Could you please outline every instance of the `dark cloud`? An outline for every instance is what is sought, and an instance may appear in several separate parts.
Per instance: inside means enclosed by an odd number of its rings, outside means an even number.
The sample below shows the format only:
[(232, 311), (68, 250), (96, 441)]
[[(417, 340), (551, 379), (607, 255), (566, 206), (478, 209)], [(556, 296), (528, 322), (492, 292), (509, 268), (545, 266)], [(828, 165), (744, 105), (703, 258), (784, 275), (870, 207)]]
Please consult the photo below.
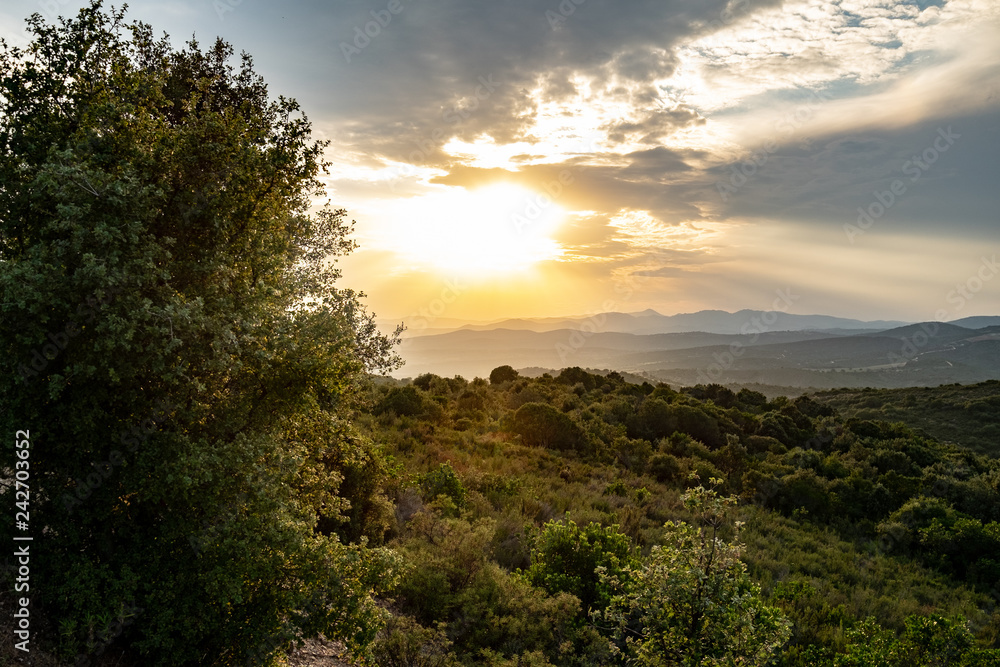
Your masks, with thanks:
[(630, 153), (626, 157), (630, 160), (630, 164), (620, 171), (624, 178), (645, 180), (649, 179), (658, 180), (665, 174), (688, 171), (692, 168), (685, 162), (681, 151), (673, 150), (660, 146), (652, 149)]
[[(656, 109), (658, 92), (649, 85), (651, 77), (669, 75), (676, 65), (675, 46), (697, 29), (717, 19), (728, 4), (723, 0), (693, 3), (676, 0), (667, 2), (587, 0), (554, 29), (545, 12), (559, 13), (559, 3), (517, 1), (473, 3), (451, 0), (435, 3), (401, 0), (402, 11), (347, 62), (342, 50), (356, 48), (353, 41), (372, 19), (370, 11), (382, 11), (379, 3), (352, 3), (314, 4), (317, 23), (321, 23), (328, 40), (323, 50), (306, 63), (306, 76), (313, 75), (327, 83), (309, 91), (313, 107), (333, 110), (332, 121), (348, 130), (341, 141), (403, 160), (415, 146), (432, 142), (439, 147), (453, 135), (467, 141), (485, 132), (500, 142), (523, 140), (538, 111), (529, 94), (537, 88), (545, 101), (565, 100), (578, 92), (571, 78), (578, 73), (591, 78), (599, 85), (614, 85), (640, 109), (649, 108), (642, 118), (613, 130), (619, 134), (638, 132), (652, 141), (697, 118), (693, 111)], [(491, 76), (502, 84), (465, 117), (459, 112), (469, 106), (482, 78)], [(435, 162), (444, 157), (432, 151)]]
[[(996, 235), (997, 201), (995, 186), (996, 145), (1000, 145), (1000, 114), (993, 112), (925, 122), (891, 130), (815, 138), (808, 144), (778, 145), (772, 154), (757, 150), (758, 166), (749, 159), (713, 168), (706, 194), (717, 202), (720, 219), (747, 217), (782, 219), (806, 225), (854, 222), (859, 216), (857, 209), (887, 208), (874, 222), (881, 228), (899, 231), (941, 230), (943, 224), (961, 234)], [(741, 169), (746, 181), (726, 194), (728, 201), (722, 202), (718, 189), (739, 184)]]
[(697, 112), (681, 107), (670, 109), (658, 109), (645, 112), (639, 120), (617, 122), (606, 125), (601, 129), (607, 131), (609, 140), (617, 143), (636, 141), (646, 144), (656, 144), (664, 139), (677, 130), (687, 126), (703, 124), (704, 120)]
[[(598, 291), (615, 274), (644, 278), (677, 302), (728, 308), (763, 307), (780, 271), (813, 285), (815, 302), (833, 312), (869, 289), (863, 276), (853, 288), (834, 266), (827, 281), (814, 259), (788, 253), (772, 230), (799, 230), (805, 240), (841, 238), (840, 227), (889, 196), (896, 181), (905, 186), (867, 232), (995, 242), (997, 229), (996, 146), (1000, 145), (994, 9), (930, 0), (857, 5), (853, 15), (838, 4), (747, 0), (346, 0), (267, 3), (244, 0), (136, 0), (128, 14), (169, 32), (177, 45), (195, 33), (203, 45), (218, 35), (250, 53), (273, 93), (296, 97), (331, 144), (330, 197), (349, 206), (366, 207), (373, 230), (386, 223), (378, 209), (386, 200), (423, 196), (443, 185), (474, 187), (505, 181), (550, 194), (565, 172), (572, 178), (552, 198), (571, 214), (553, 236), (567, 254), (550, 263)], [(521, 141), (507, 169), (484, 169), (442, 149), (449, 140), (482, 141), (485, 134), (501, 146)], [(910, 289), (905, 248), (881, 251), (870, 267), (852, 266), (853, 277), (898, 271), (895, 287)], [(359, 260), (372, 277), (405, 272), (393, 251)], [(948, 128), (961, 136), (924, 169), (916, 164)], [(1, 16), (26, 16), (42, 7), (37, 0), (9, 0)], [(696, 44), (690, 40), (728, 26), (750, 28)], [(412, 165), (395, 173), (372, 174), (392, 163)], [(85, 2), (60, 2), (61, 13), (72, 13)], [(873, 316), (888, 291), (869, 297)], [(743, 156), (731, 157), (741, 136), (748, 144)], [(551, 148), (553, 136), (580, 139)]]

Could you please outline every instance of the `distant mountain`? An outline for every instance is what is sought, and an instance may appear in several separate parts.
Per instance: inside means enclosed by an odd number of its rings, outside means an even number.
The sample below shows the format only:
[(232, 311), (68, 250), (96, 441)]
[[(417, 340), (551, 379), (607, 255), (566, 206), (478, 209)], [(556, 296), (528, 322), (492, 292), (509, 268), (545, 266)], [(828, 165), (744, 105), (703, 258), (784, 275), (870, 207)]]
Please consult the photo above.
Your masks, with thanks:
[(949, 322), (951, 324), (971, 329), (980, 329), (988, 327), (1000, 327), (1000, 316), (972, 316)]
[[(651, 377), (676, 384), (694, 384), (708, 380), (725, 384), (759, 383), (790, 386), (826, 388), (843, 387), (907, 387), (976, 382), (1000, 379), (1000, 332), (992, 332), (988, 329), (974, 330), (943, 323), (923, 323), (892, 329), (881, 333), (756, 346), (731, 359), (727, 357), (725, 349), (705, 348), (670, 353), (660, 352), (658, 360), (649, 355), (637, 365)], [(634, 364), (641, 361), (637, 356), (632, 359)]]
[(887, 336), (891, 338), (912, 338), (921, 334), (929, 335), (939, 339), (969, 336), (975, 331), (975, 327), (966, 327), (950, 322), (922, 322), (918, 324), (908, 324), (904, 326), (884, 330), (877, 335), (882, 336)]
[(737, 334), (756, 331), (848, 331), (857, 330), (878, 331), (906, 325), (899, 321), (865, 321), (821, 315), (798, 315), (775, 311), (742, 310), (735, 313), (717, 310), (710, 310), (666, 316), (651, 309), (636, 313), (606, 312), (588, 316), (553, 318), (518, 318), (489, 323), (473, 323), (454, 327), (455, 321), (436, 320), (431, 328), (411, 331), (411, 335), (433, 335), (456, 330), (483, 331), (500, 329), (545, 332), (567, 329), (582, 329), (592, 333), (616, 332), (640, 335), (695, 332), (722, 334)]
[[(441, 375), (486, 376), (496, 366), (509, 364), (517, 368), (535, 367), (555, 370), (570, 366), (613, 369), (680, 385), (716, 382), (723, 384), (760, 384), (821, 388), (857, 386), (890, 387), (919, 386), (1000, 379), (1000, 327), (971, 329), (949, 323), (929, 322), (876, 331), (841, 328), (835, 331), (776, 330), (745, 334), (694, 332), (645, 334), (593, 331), (583, 328), (538, 332), (523, 329), (459, 330), (443, 334), (413, 337), (405, 341), (401, 351), (408, 364), (400, 372), (413, 376), (429, 371)], [(726, 322), (728, 313), (714, 312), (715, 325)], [(818, 324), (838, 319), (804, 315)], [(742, 311), (751, 318), (759, 316), (760, 311)], [(652, 318), (660, 316), (638, 314), (626, 317)]]
[(523, 367), (561, 368), (568, 366), (600, 367), (628, 371), (637, 353), (659, 354), (664, 352), (714, 346), (725, 347), (736, 344), (742, 347), (831, 338), (830, 334), (805, 331), (796, 332), (782, 331), (750, 335), (716, 334), (694, 332), (642, 335), (612, 332), (594, 333), (573, 329), (539, 332), (523, 330), (497, 329), (482, 331), (464, 329), (441, 334), (415, 337), (404, 340), (400, 351), (407, 363), (402, 372), (409, 375), (431, 372), (448, 375), (485, 376), (496, 366), (508, 364)]
[[(775, 311), (744, 310), (733, 313), (715, 310), (707, 310), (694, 313), (669, 316), (643, 317), (641, 322), (651, 327), (656, 327), (661, 333), (689, 331), (701, 331), (709, 333), (735, 334), (750, 331), (815, 331), (835, 329), (857, 329), (882, 330), (905, 325), (903, 321), (865, 321), (821, 315), (798, 315)], [(642, 333), (653, 333), (651, 330)]]

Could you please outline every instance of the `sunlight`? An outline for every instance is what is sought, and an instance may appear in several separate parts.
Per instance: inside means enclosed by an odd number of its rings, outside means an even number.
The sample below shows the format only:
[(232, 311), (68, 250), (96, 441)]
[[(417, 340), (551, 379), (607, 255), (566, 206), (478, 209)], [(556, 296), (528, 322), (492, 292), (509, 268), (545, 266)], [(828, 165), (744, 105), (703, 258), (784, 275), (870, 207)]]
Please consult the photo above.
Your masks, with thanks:
[(439, 192), (399, 202), (388, 213), (391, 220), (387, 234), (378, 239), (378, 245), (397, 254), (416, 265), (432, 268), (442, 272), (476, 276), (523, 271), (544, 260), (555, 259), (564, 253), (552, 236), (564, 219), (565, 211), (546, 194), (508, 183), (498, 183), (471, 190), (451, 187)]
[(471, 142), (462, 141), (457, 138), (453, 138), (442, 147), (443, 151), (456, 158), (460, 158), (471, 166), (485, 169), (500, 168), (510, 170), (517, 170), (520, 164), (511, 158), (531, 153), (534, 147), (530, 144), (525, 142), (517, 142), (499, 145), (491, 136), (484, 135)]

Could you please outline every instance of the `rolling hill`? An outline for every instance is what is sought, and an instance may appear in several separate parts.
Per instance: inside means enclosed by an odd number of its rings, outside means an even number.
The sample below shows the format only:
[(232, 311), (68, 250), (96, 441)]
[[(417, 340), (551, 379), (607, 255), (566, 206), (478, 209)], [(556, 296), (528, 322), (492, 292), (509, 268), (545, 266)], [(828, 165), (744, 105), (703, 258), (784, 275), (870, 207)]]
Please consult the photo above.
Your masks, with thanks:
[(928, 322), (901, 326), (874, 332), (867, 330), (777, 330), (745, 334), (698, 332), (643, 334), (595, 331), (591, 328), (537, 332), (524, 329), (468, 329), (406, 339), (401, 350), (407, 363), (402, 372), (411, 377), (427, 371), (444, 375), (483, 376), (499, 364), (556, 369), (567, 367), (614, 368), (673, 384), (766, 384), (803, 388), (931, 386), (956, 382), (971, 383), (1000, 378), (1000, 327), (973, 329), (949, 323)]
[(745, 310), (732, 313), (719, 310), (710, 310), (666, 316), (652, 310), (635, 313), (605, 312), (587, 316), (509, 319), (482, 323), (462, 323), (456, 320), (440, 319), (429, 323), (434, 326), (411, 331), (411, 335), (432, 335), (461, 330), (472, 331), (486, 331), (499, 329), (547, 332), (565, 329), (595, 332), (615, 332), (642, 335), (669, 333), (699, 332), (722, 334), (738, 334), (750, 331), (864, 331), (875, 332), (907, 324), (899, 321), (865, 321), (821, 315), (798, 315), (775, 311)]

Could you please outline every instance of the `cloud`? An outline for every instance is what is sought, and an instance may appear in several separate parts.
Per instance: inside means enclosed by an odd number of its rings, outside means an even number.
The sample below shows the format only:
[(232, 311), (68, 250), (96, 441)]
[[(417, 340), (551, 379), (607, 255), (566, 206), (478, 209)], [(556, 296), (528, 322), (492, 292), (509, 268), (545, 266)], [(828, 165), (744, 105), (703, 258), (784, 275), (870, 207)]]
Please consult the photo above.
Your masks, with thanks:
[[(631, 104), (654, 103), (658, 95), (652, 81), (669, 77), (676, 63), (675, 49), (697, 26), (717, 18), (727, 5), (724, 0), (697, 3), (669, 2), (658, 3), (588, 0), (554, 30), (544, 12), (558, 11), (559, 3), (544, 4), (525, 0), (483, 4), (452, 0), (438, 3), (403, 2), (403, 10), (348, 63), (339, 51), (345, 44), (352, 47), (356, 28), (371, 20), (367, 5), (338, 5), (322, 10), (332, 38), (325, 61), (311, 63), (331, 85), (314, 93), (327, 96), (320, 106), (336, 110), (335, 125), (343, 125), (342, 142), (402, 159), (440, 128), (444, 134), (432, 143), (440, 147), (453, 136), (470, 141), (484, 132), (502, 142), (530, 140), (542, 104), (568, 101), (579, 94), (582, 80), (603, 96), (617, 96)], [(692, 112), (654, 111), (635, 121), (652, 138), (689, 121)], [(452, 122), (448, 112), (470, 102), (480, 77), (491, 76), (502, 83), (493, 95), (460, 122)], [(435, 162), (445, 157), (431, 150)]]
[(626, 178), (657, 179), (665, 174), (689, 171), (692, 167), (684, 161), (684, 152), (670, 149), (661, 146), (651, 149), (633, 152), (625, 156), (630, 160), (630, 164), (621, 170), (621, 174)]
[(679, 129), (692, 125), (704, 124), (705, 120), (695, 111), (681, 107), (676, 107), (672, 109), (664, 109), (642, 112), (637, 120), (631, 121), (613, 121), (601, 127), (607, 132), (608, 141), (619, 144), (626, 143), (656, 144)]
[[(559, 0), (508, 0), (497, 2), (399, 0), (398, 11), (388, 13), (389, 0), (239, 4), (220, 17), (207, 2), (176, 0), (166, 5), (139, 0), (130, 13), (183, 40), (195, 30), (204, 45), (217, 33), (250, 52), (273, 92), (297, 97), (330, 146), (329, 196), (357, 219), (365, 251), (349, 261), (350, 276), (370, 285), (380, 311), (434, 296), (437, 283), (384, 243), (395, 229), (425, 222), (408, 218), (428, 199), (505, 181), (544, 194), (566, 173), (571, 178), (551, 199), (568, 215), (551, 237), (564, 253), (541, 263), (539, 272), (555, 286), (536, 307), (582, 312), (565, 304), (608, 295), (601, 284), (644, 277), (646, 293), (633, 297), (635, 307), (758, 307), (770, 302), (772, 290), (790, 284), (807, 287), (817, 310), (838, 311), (837, 303), (861, 303), (879, 317), (872, 283), (901, 299), (914, 300), (950, 275), (935, 265), (933, 254), (947, 234), (961, 240), (950, 272), (968, 249), (996, 237), (995, 147), (1000, 144), (1000, 6), (993, 0), (840, 1), (672, 0), (586, 0), (561, 13)], [(852, 246), (842, 230), (899, 179), (907, 188)], [(961, 136), (912, 182), (906, 164), (933, 147), (939, 130), (950, 128)], [(10, 34), (38, 6), (36, 0), (13, 0), (0, 16), (0, 30)], [(919, 309), (901, 307), (895, 315), (919, 319)], [(910, 251), (922, 258), (920, 267), (905, 268)], [(809, 235), (810, 243), (789, 243), (795, 232)]]
[[(954, 232), (982, 237), (995, 231), (996, 198), (990, 187), (997, 142), (1000, 137), (1000, 116), (991, 112), (920, 123), (891, 131), (847, 133), (815, 138), (812, 147), (777, 146), (773, 153), (757, 152), (758, 165), (751, 160), (713, 169), (706, 196), (715, 196), (714, 219), (763, 218), (792, 221), (804, 226), (837, 225), (856, 221), (859, 207), (866, 209), (875, 201), (892, 202), (878, 223), (881, 228), (899, 225), (913, 233), (927, 233), (946, 225)], [(740, 171), (746, 175), (744, 184), (730, 193), (725, 204), (719, 199), (719, 185), (740, 184)]]
[[(997, 12), (974, 3), (884, 5), (862, 2), (819, 5), (802, 2), (753, 5), (728, 25), (717, 21), (726, 5), (720, 2), (692, 5), (587, 1), (553, 28), (542, 5), (510, 2), (473, 8), (453, 1), (432, 5), (408, 4), (391, 25), (351, 62), (328, 63), (330, 73), (353, 92), (330, 121), (330, 133), (344, 149), (363, 151), (399, 178), (396, 194), (419, 194), (424, 184), (478, 187), (500, 179), (537, 189), (567, 169), (574, 177), (559, 203), (566, 209), (597, 212), (593, 220), (607, 220), (624, 210), (645, 211), (664, 229), (688, 221), (737, 221), (763, 217), (838, 220), (896, 172), (917, 139), (902, 130), (913, 125), (925, 133), (927, 119), (954, 112), (956, 98), (964, 108), (994, 109), (989, 99), (969, 100), (969, 87), (995, 79), (996, 49), (983, 39), (962, 40), (975, 18), (988, 23)], [(737, 195), (722, 203), (715, 186), (766, 139), (776, 147)], [(366, 12), (343, 10), (343, 25), (361, 22)], [(958, 207), (977, 217), (983, 206), (967, 202)], [(617, 246), (591, 246), (588, 252), (617, 252)], [(959, 168), (965, 172), (977, 168), (975, 160)], [(953, 179), (944, 168), (934, 178)]]

